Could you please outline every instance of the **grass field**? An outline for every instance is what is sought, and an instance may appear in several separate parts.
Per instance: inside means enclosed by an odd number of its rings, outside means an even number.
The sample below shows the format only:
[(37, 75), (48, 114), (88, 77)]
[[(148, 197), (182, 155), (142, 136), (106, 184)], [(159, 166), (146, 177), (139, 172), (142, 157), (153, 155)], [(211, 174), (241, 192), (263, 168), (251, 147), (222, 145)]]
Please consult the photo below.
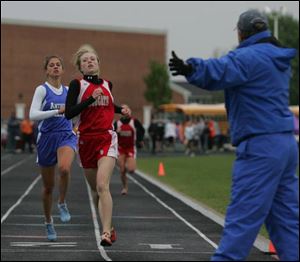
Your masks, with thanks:
[[(227, 205), (229, 204), (230, 196), (231, 178), (232, 166), (235, 158), (235, 154), (230, 154), (226, 155), (212, 155), (193, 157), (165, 157), (161, 158), (157, 157), (145, 158), (141, 158), (137, 160), (138, 169), (154, 177), (158, 180), (172, 187), (176, 190), (210, 207), (220, 213), (225, 215)], [(158, 176), (158, 167), (160, 162), (163, 163), (166, 175), (164, 176)], [(268, 234), (263, 225), (260, 234), (268, 238)]]
[[(211, 207), (219, 212), (224, 213), (229, 202), (230, 189), (231, 183), (231, 170), (234, 159), (234, 155), (214, 155), (216, 156), (186, 157), (180, 157), (148, 158), (142, 158), (137, 160), (138, 169), (150, 175), (171, 186), (177, 190)], [(166, 175), (164, 176), (158, 176), (158, 165), (161, 160), (163, 163)]]

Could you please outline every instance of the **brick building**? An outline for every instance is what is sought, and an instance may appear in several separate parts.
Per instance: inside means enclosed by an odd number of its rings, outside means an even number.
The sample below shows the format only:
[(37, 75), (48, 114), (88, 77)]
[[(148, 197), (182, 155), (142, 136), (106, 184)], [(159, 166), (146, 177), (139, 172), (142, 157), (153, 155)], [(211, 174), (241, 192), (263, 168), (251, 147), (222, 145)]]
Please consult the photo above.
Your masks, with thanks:
[[(7, 119), (12, 111), (18, 110), (23, 107), (26, 115), (28, 113), (35, 88), (46, 80), (43, 68), (44, 57), (51, 54), (56, 54), (64, 58), (65, 68), (65, 73), (63, 77), (63, 84), (68, 85), (70, 80), (80, 76), (71, 63), (72, 56), (82, 44), (89, 43), (95, 48), (99, 55), (101, 64), (100, 69), (102, 78), (111, 80), (113, 84), (113, 93), (116, 104), (128, 104), (136, 117), (144, 121), (144, 107), (149, 105), (143, 96), (146, 88), (143, 78), (149, 73), (149, 61), (154, 60), (161, 63), (166, 63), (166, 31), (140, 30), (94, 26), (88, 26), (69, 24), (42, 23), (11, 20), (1, 20), (1, 118)], [(180, 97), (174, 101), (181, 101)]]

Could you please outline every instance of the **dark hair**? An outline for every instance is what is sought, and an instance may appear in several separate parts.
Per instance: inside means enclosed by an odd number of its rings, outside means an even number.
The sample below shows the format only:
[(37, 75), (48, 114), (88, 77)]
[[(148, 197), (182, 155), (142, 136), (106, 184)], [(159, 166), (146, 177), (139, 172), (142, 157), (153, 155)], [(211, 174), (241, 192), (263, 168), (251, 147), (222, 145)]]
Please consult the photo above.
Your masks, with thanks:
[(56, 58), (60, 60), (62, 67), (63, 69), (64, 67), (63, 59), (60, 57), (56, 55), (48, 55), (50, 56), (46, 56), (44, 60), (44, 70), (46, 70), (49, 63), (52, 58)]
[(262, 23), (257, 23), (253, 25), (253, 29), (251, 31), (247, 31), (241, 30), (240, 31), (242, 35), (243, 39), (246, 39), (253, 35), (266, 30), (268, 29), (266, 25)]

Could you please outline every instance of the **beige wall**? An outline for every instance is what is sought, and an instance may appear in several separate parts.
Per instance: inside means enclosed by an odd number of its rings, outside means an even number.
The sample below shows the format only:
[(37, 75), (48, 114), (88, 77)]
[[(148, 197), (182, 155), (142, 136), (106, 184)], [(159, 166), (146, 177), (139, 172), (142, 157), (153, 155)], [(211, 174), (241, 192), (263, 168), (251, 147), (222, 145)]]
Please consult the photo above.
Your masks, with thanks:
[[(80, 45), (87, 43), (91, 44), (98, 52), (101, 62), (101, 76), (113, 82), (113, 93), (116, 104), (126, 103), (132, 108), (133, 114), (142, 121), (143, 113), (143, 106), (147, 104), (143, 95), (146, 87), (142, 78), (149, 73), (149, 62), (151, 59), (163, 63), (166, 61), (166, 34), (160, 33), (120, 32), (65, 28), (60, 28), (23, 25), (1, 24), (1, 117), (8, 118), (11, 112), (14, 108), (15, 103), (24, 102), (28, 113), (35, 88), (45, 80), (44, 72), (42, 67), (44, 56), (52, 54), (56, 54), (62, 57), (65, 63), (65, 73), (63, 79), (64, 84), (68, 85), (71, 79), (80, 76), (70, 62), (73, 53), (77, 50)], [(23, 98), (19, 99), (19, 94), (23, 94)]]

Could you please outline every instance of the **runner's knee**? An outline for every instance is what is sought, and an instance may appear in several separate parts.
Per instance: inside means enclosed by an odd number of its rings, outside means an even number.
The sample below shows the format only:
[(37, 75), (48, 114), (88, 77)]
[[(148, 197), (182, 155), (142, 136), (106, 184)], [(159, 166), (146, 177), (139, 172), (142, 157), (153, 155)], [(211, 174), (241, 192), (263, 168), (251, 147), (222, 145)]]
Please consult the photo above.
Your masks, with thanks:
[(109, 192), (109, 185), (105, 183), (101, 182), (97, 184), (97, 192), (100, 194), (107, 192)]
[(70, 172), (70, 167), (65, 165), (62, 165), (58, 167), (59, 172), (61, 176), (64, 176), (69, 174)]
[(55, 186), (46, 186), (45, 188), (44, 186), (43, 193), (47, 195), (51, 195), (53, 191), (54, 187)]

